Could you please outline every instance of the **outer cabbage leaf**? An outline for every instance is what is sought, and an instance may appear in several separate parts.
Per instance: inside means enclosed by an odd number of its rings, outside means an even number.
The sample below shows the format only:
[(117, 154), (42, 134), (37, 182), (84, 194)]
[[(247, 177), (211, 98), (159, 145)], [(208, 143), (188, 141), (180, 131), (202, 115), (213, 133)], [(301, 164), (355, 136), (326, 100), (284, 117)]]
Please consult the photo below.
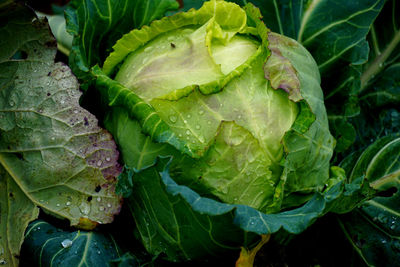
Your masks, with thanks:
[(121, 252), (111, 236), (95, 232), (76, 231), (72, 232), (59, 229), (46, 222), (38, 219), (30, 224), (26, 231), (24, 243), (22, 247), (22, 251), (23, 259), (22, 264), (34, 264), (38, 266), (63, 266), (67, 267), (72, 266), (110, 266), (111, 261), (119, 257)]
[[(400, 164), (399, 157), (400, 139), (397, 135), (380, 138), (359, 155), (355, 154), (344, 161), (342, 165), (346, 168), (349, 178), (353, 180), (357, 177), (365, 175), (366, 180), (370, 186), (379, 191), (385, 191), (392, 195), (387, 197), (383, 196), (376, 197), (363, 203), (361, 207), (357, 209), (350, 214), (340, 218), (340, 223), (344, 232), (356, 251), (367, 264), (373, 266), (384, 264), (394, 265), (399, 264), (398, 260), (400, 255), (399, 228), (398, 222), (400, 215), (399, 205), (400, 203)], [(393, 189), (398, 190), (393, 195)]]
[(268, 1), (251, 0), (249, 1), (237, 0), (240, 4), (252, 2), (261, 9), (266, 24), (274, 31), (297, 40), (309, 50), (315, 59), (322, 73), (327, 71), (335, 66), (338, 61), (345, 61), (354, 64), (358, 64), (365, 63), (368, 58), (368, 45), (366, 38), (371, 25), (380, 11), (385, 1), (379, 0), (373, 0), (353, 2), (346, 1), (312, 0), (313, 1), (301, 0), (290, 1), (286, 0)]
[(12, 265), (17, 265), (17, 258), (25, 229), (30, 221), (37, 217), (39, 207), (55, 216), (69, 219), (71, 224), (86, 228), (93, 228), (99, 223), (107, 223), (112, 221), (114, 216), (120, 209), (120, 198), (114, 194), (115, 178), (120, 172), (120, 167), (117, 161), (118, 155), (115, 144), (109, 133), (99, 127), (94, 116), (79, 106), (78, 102), (80, 95), (76, 79), (65, 65), (54, 62), (56, 46), (46, 23), (35, 18), (30, 10), (15, 4), (11, 4), (1, 9), (1, 23), (0, 32), (4, 43), (0, 56), (0, 67), (2, 74), (0, 81), (0, 189), (2, 195), (0, 213), (1, 228), (0, 237), (0, 258)]
[(174, 0), (136, 0), (132, 1), (126, 0), (110, 1), (102, 0), (91, 1), (74, 0), (69, 6), (66, 12), (67, 24), (67, 29), (74, 37), (69, 62), (74, 73), (79, 79), (90, 78), (87, 74), (90, 68), (96, 64), (101, 64), (110, 51), (111, 47), (121, 36), (129, 31), (133, 28), (138, 28), (149, 23), (153, 20), (162, 17), (166, 11), (178, 8), (178, 3)]
[[(301, 207), (293, 210), (276, 214), (265, 214), (244, 205), (234, 205), (222, 203), (209, 198), (202, 197), (187, 186), (178, 185), (171, 177), (169, 172), (170, 158), (159, 158), (154, 165), (140, 171), (128, 170), (134, 173), (130, 176), (120, 176), (120, 182), (127, 184), (131, 183), (128, 204), (140, 235), (147, 250), (151, 253), (156, 255), (162, 253), (166, 255), (169, 260), (187, 260), (212, 255), (216, 256), (221, 251), (240, 248), (239, 246), (249, 244), (255, 237), (250, 233), (265, 234), (275, 233), (282, 228), (288, 232), (297, 234), (305, 230), (318, 217), (328, 211), (328, 203), (342, 193), (339, 186), (333, 186), (322, 195), (317, 193), (308, 203)], [(132, 179), (129, 181), (121, 181), (126, 179)]]

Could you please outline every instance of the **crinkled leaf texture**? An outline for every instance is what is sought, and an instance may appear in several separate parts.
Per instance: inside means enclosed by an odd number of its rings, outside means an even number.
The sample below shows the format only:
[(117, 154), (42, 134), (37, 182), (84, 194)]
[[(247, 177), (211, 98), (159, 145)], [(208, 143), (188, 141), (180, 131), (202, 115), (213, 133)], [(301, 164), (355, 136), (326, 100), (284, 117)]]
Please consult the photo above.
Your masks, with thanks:
[(57, 266), (61, 267), (80, 266), (110, 266), (112, 260), (119, 258), (121, 252), (111, 236), (97, 232), (75, 231), (71, 232), (61, 230), (42, 220), (38, 220), (31, 223), (26, 230), (25, 239), (24, 243), (22, 247), (23, 263), (38, 266)]
[(98, 126), (96, 118), (87, 111), (80, 107), (78, 102), (80, 94), (77, 81), (67, 66), (60, 63), (54, 63), (56, 44), (49, 31), (47, 23), (36, 19), (30, 10), (15, 4), (10, 4), (2, 9), (0, 15), (1, 23), (2, 49), (0, 53), (0, 68), (2, 75), (0, 82), (0, 206), (0, 258), (12, 266), (17, 266), (17, 258), (25, 229), (30, 221), (38, 216), (38, 207), (55, 216), (68, 219), (72, 225), (78, 225), (83, 228), (93, 228), (99, 223), (109, 223), (120, 210), (121, 200), (114, 192), (115, 178), (120, 172), (120, 167), (117, 162), (118, 152), (110, 134)]

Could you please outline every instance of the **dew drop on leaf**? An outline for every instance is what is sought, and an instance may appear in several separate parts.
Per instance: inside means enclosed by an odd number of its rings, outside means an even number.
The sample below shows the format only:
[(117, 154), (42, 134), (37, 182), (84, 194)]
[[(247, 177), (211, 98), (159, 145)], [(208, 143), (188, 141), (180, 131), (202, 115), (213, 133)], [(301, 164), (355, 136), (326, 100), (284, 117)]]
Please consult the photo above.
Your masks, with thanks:
[(104, 211), (106, 209), (102, 206), (100, 206), (99, 209), (100, 211)]
[(191, 117), (190, 113), (189, 115), (188, 113), (187, 118), (190, 119)]
[(186, 134), (189, 135), (190, 135), (190, 131), (188, 130), (186, 130)]
[(61, 242), (62, 247), (67, 248), (71, 246), (72, 246), (73, 242), (69, 239), (66, 239)]
[(101, 197), (97, 197), (97, 202), (101, 202)]
[(102, 165), (102, 161), (100, 160), (97, 162), (97, 166), (100, 167)]
[(107, 205), (108, 208), (111, 208), (112, 205), (109, 203)]
[(169, 118), (172, 123), (176, 123), (177, 119), (177, 117), (173, 115), (172, 114)]
[(106, 157), (106, 161), (110, 162), (109, 161), (112, 159), (110, 157)]
[(72, 203), (68, 201), (67, 203), (66, 201), (66, 206), (70, 206), (71, 204)]
[(200, 125), (196, 125), (195, 127), (197, 130), (201, 129), (201, 126)]
[(88, 215), (90, 211), (90, 207), (88, 203), (84, 202), (83, 201), (79, 207), (80, 210), (83, 214)]
[(203, 109), (202, 111), (201, 109), (198, 113), (200, 114), (198, 115), (203, 115), (204, 113)]

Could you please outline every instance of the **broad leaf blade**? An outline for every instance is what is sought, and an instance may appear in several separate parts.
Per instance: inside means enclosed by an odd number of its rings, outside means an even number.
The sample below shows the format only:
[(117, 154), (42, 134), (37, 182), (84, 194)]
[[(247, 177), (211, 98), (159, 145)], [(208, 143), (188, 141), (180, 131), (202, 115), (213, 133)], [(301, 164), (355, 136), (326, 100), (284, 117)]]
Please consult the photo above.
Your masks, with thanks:
[[(329, 203), (341, 194), (341, 181), (334, 185), (322, 195), (317, 193), (310, 201), (303, 206), (289, 211), (275, 214), (264, 214), (248, 206), (226, 204), (200, 195), (188, 187), (177, 184), (170, 176), (168, 158), (157, 159), (154, 166), (142, 170), (133, 174), (131, 187), (132, 193), (128, 200), (128, 204), (144, 245), (151, 254), (165, 253), (169, 260), (186, 260), (207, 255), (215, 255), (219, 252), (231, 249), (238, 249), (240, 245), (248, 245), (254, 238), (253, 234), (271, 234), (283, 229), (291, 233), (298, 234), (303, 231), (319, 217), (329, 211)], [(120, 176), (124, 179), (129, 179), (128, 176)]]
[[(60, 63), (53, 63), (56, 51), (55, 42), (49, 31), (48, 24), (36, 18), (30, 10), (18, 5), (12, 5), (1, 11), (1, 31), (5, 48), (0, 51), (0, 70), (5, 75), (0, 78), (0, 145), (1, 188), (3, 197), (1, 201), (1, 221), (2, 228), (1, 237), (12, 235), (10, 244), (4, 245), (7, 240), (2, 238), (2, 245), (6, 250), (6, 257), (11, 260), (11, 255), (17, 255), (23, 236), (21, 235), (28, 223), (37, 216), (37, 206), (56, 216), (69, 219), (73, 225), (78, 225), (84, 228), (93, 228), (96, 224), (111, 222), (120, 208), (120, 198), (114, 194), (115, 178), (121, 170), (117, 162), (118, 153), (110, 134), (98, 127), (96, 118), (87, 111), (81, 108), (78, 103), (80, 95), (77, 82), (68, 67)], [(18, 218), (21, 222), (15, 223), (13, 218)]]
[(103, 0), (91, 0), (87, 1), (79, 0), (75, 0), (70, 5), (66, 12), (67, 24), (67, 29), (74, 37), (69, 62), (74, 73), (80, 79), (84, 78), (91, 67), (97, 64), (102, 65), (105, 56), (109, 54), (111, 48), (115, 43), (124, 34), (135, 28), (139, 28), (144, 25), (148, 24), (153, 20), (162, 17), (166, 11), (178, 8), (178, 3), (174, 0), (136, 0), (132, 1), (126, 0), (109, 1)]
[(111, 236), (95, 232), (76, 231), (72, 232), (59, 229), (42, 220), (39, 220), (31, 223), (27, 229), (22, 251), (25, 263), (34, 264), (37, 266), (63, 266), (67, 267), (72, 266), (110, 266), (111, 261), (119, 257), (120, 251)]
[(400, 214), (399, 205), (400, 201), (399, 194), (388, 199), (382, 198), (377, 198), (366, 203), (362, 208), (340, 218), (340, 223), (344, 232), (356, 251), (368, 266), (398, 266), (400, 263), (400, 230), (399, 226)]
[(15, 183), (8, 173), (4, 169), (0, 164), (0, 194), (1, 198), (0, 203), (0, 263), (5, 264), (8, 266), (18, 266), (19, 252), (24, 236), (25, 229), (28, 225), (29, 222), (37, 218), (39, 210), (26, 196)]

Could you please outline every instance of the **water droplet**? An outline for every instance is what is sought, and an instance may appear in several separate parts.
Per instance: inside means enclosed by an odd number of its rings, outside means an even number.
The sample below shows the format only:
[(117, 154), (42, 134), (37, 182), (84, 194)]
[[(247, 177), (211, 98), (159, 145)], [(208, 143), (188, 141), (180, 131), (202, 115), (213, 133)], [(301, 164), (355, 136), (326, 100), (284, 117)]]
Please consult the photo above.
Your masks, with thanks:
[(109, 203), (107, 205), (108, 208), (111, 208), (112, 205)]
[(61, 104), (65, 104), (65, 101), (63, 100), (60, 101)]
[(51, 140), (54, 141), (55, 139), (55, 137), (51, 137)]
[(109, 161), (112, 159), (110, 157), (106, 157), (106, 161), (110, 162)]
[(177, 135), (180, 137), (182, 137), (182, 134)]
[(60, 204), (58, 203), (55, 205), (58, 207), (60, 207)]
[(235, 196), (234, 201), (237, 201), (239, 199), (236, 197)]
[(237, 119), (241, 119), (241, 117), (243, 116), (239, 115), (238, 114)]
[(97, 197), (97, 202), (101, 202), (101, 197)]
[(74, 110), (74, 112), (76, 115), (79, 111), (78, 110)]
[(70, 206), (71, 204), (72, 203), (68, 201), (67, 203), (66, 201), (66, 206)]
[(63, 247), (63, 248), (67, 248), (71, 246), (72, 246), (73, 242), (69, 239), (66, 239), (62, 241), (61, 244)]
[(177, 117), (173, 115), (172, 114), (169, 118), (172, 123), (176, 123), (177, 119)]
[(39, 109), (38, 111), (39, 113), (43, 113), (43, 109)]
[(153, 47), (149, 46), (145, 48), (144, 51), (144, 52), (148, 52), (149, 51), (153, 49), (151, 48)]
[(198, 113), (199, 115), (203, 115), (204, 113), (203, 109), (202, 111), (201, 109)]
[(37, 230), (40, 230), (41, 228), (42, 227), (37, 227)]
[(190, 140), (190, 138), (188, 137), (185, 138), (188, 140)]
[(97, 166), (100, 167), (102, 165), (102, 161), (100, 160), (97, 162)]
[(254, 225), (255, 224), (253, 220), (252, 222), (251, 220), (250, 225)]
[(187, 120), (184, 120), (185, 125), (187, 122)]
[(195, 144), (195, 140), (192, 140), (192, 143)]
[(41, 199), (40, 202), (43, 203), (44, 201), (45, 200)]
[(197, 130), (201, 129), (201, 126), (200, 125), (196, 125), (195, 127)]
[(190, 113), (189, 115), (188, 113), (187, 118), (190, 119), (191, 117)]
[(79, 207), (80, 210), (83, 214), (88, 215), (90, 211), (90, 205), (87, 203), (86, 202), (82, 202), (80, 206)]
[(188, 130), (186, 130), (186, 134), (189, 135), (192, 133)]
[(97, 253), (99, 255), (102, 253), (98, 250)]
[(382, 67), (384, 65), (381, 63), (380, 62), (379, 67)]
[(390, 227), (393, 231), (396, 227), (396, 225), (393, 225)]
[(382, 240), (382, 244), (384, 244), (388, 242), (386, 240)]
[(100, 206), (99, 209), (100, 211), (104, 211), (106, 209), (102, 206)]
[(207, 121), (207, 124), (210, 125), (211, 123), (211, 121)]
[(15, 102), (11, 100), (10, 99), (9, 105), (12, 107), (15, 105)]

